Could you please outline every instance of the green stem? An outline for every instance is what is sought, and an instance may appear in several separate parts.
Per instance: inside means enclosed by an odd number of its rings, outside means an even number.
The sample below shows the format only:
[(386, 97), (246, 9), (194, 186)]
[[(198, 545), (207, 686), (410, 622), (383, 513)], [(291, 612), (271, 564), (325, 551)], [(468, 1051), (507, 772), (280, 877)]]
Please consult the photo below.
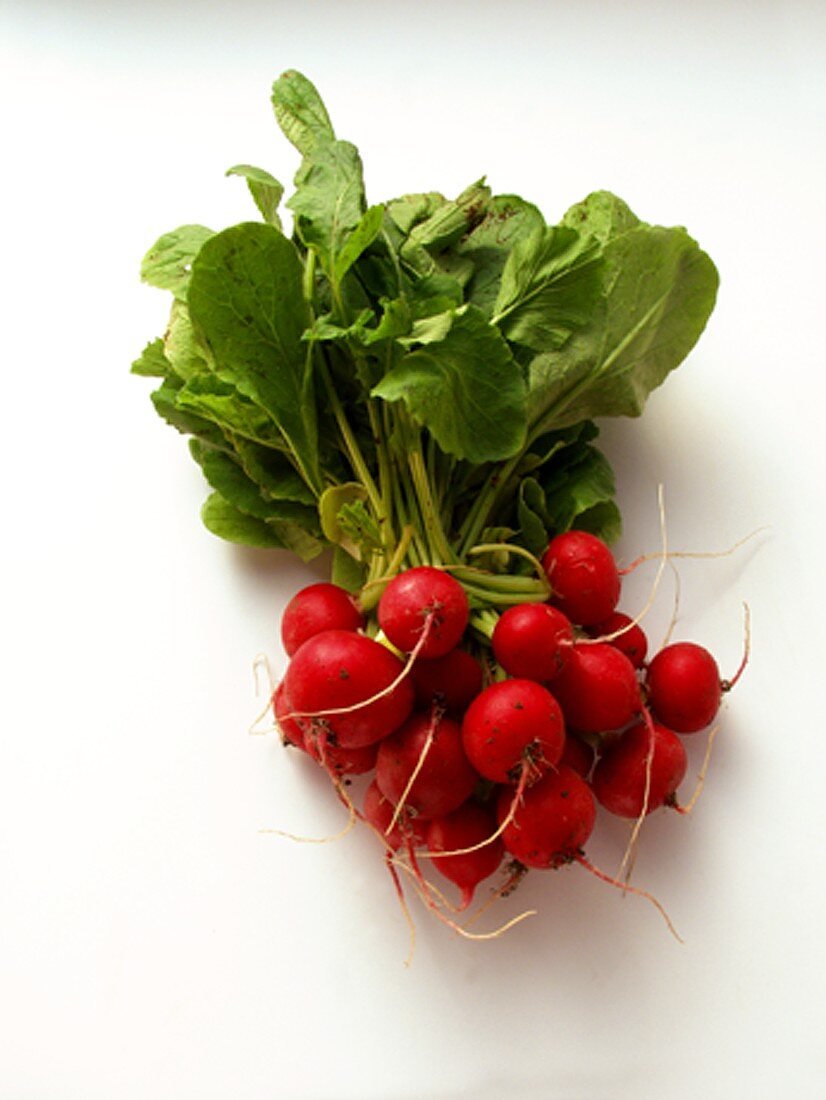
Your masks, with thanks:
[(388, 520), (383, 504), (382, 498), (346, 417), (345, 413), (332, 382), (327, 365), (321, 357), (320, 362), (320, 371), (330, 405), (337, 423), (347, 454), (354, 472), (365, 488), (371, 505), (382, 530), (386, 528)]

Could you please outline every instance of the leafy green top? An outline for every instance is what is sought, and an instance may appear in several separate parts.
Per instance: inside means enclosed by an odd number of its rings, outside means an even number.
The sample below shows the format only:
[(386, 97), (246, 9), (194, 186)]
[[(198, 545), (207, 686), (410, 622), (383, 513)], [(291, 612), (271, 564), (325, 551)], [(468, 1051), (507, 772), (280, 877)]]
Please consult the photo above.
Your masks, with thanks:
[(273, 85), (275, 119), (302, 157), (288, 205), (293, 215), (293, 234), (285, 236), (278, 210), (285, 189), (265, 170), (241, 164), (228, 171), (245, 179), (262, 219), (219, 232), (192, 224), (162, 235), (142, 262), (143, 280), (174, 295), (165, 337), (152, 341), (133, 366), (133, 372), (161, 379), (152, 399), (161, 417), (192, 438), (191, 450), (213, 491), (202, 512), (207, 527), (220, 536), (251, 545), (286, 548), (308, 559), (333, 545), (335, 578), (369, 597), (372, 585), (407, 563), (449, 564), (462, 577), (478, 606), (534, 597), (522, 556), (488, 553), (483, 571), (469, 565), (476, 544), (509, 542), (538, 553), (548, 532), (576, 525), (611, 539), (620, 532), (612, 472), (594, 442), (594, 417), (640, 414), (649, 393), (684, 359), (699, 337), (714, 305), (718, 280), (713, 263), (684, 230), (646, 225), (609, 192), (594, 192), (550, 227), (536, 208), (515, 195), (494, 195), (481, 179), (452, 201), (437, 193), (412, 194), (372, 207), (366, 201), (361, 160), (354, 146), (336, 138), (327, 110), (313, 85), (298, 72), (286, 72)]

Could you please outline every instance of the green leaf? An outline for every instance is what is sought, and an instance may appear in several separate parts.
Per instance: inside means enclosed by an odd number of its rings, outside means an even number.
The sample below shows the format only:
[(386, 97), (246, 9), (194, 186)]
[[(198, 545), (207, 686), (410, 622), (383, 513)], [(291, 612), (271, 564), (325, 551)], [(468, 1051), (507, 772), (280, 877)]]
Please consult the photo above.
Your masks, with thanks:
[(334, 140), (335, 136), (329, 116), (317, 90), (307, 78), (295, 70), (286, 70), (274, 83), (272, 89), (272, 103), (278, 124), (287, 139), (304, 155), (310, 154), (318, 145)]
[(171, 291), (178, 298), (185, 301), (192, 264), (204, 243), (214, 235), (212, 230), (200, 225), (184, 225), (160, 237), (145, 255), (142, 262), (140, 271), (142, 280), (157, 288)]
[(175, 373), (184, 381), (209, 371), (210, 367), (208, 350), (199, 339), (193, 327), (189, 310), (184, 302), (177, 299), (173, 302), (167, 329), (164, 338), (164, 349), (166, 358)]
[(589, 444), (581, 445), (577, 444), (570, 448), (576, 461), (560, 464), (553, 475), (544, 482), (546, 514), (554, 530), (563, 531), (578, 525), (578, 518), (590, 509), (613, 499), (615, 492), (615, 481), (613, 471), (605, 456), (595, 447)]
[(237, 458), (248, 477), (256, 483), (265, 499), (271, 500), (288, 501), (315, 506), (316, 498), (299, 475), (285, 454), (268, 446), (264, 446), (232, 434), (230, 440)]
[(366, 565), (358, 561), (341, 546), (333, 547), (331, 578), (332, 583), (344, 588), (352, 594), (357, 594), (365, 582), (367, 577)]
[(538, 557), (547, 548), (549, 523), (544, 490), (534, 478), (526, 477), (520, 482), (517, 506), (517, 520), (523, 545)]
[(238, 510), (262, 520), (288, 520), (297, 524), (314, 535), (321, 534), (315, 507), (290, 501), (265, 498), (256, 483), (250, 479), (236, 459), (223, 451), (204, 446), (199, 440), (191, 440), (190, 450), (194, 459), (200, 466), (209, 485)]
[(406, 240), (400, 250), (401, 258), (408, 262), (421, 274), (429, 274), (435, 267), (435, 263), (427, 254), (433, 255), (449, 247), (472, 229), (483, 217), (490, 200), (490, 188), (480, 179), (468, 187), (455, 200), (440, 202), (429, 216), (413, 225)]
[(327, 273), (334, 277), (338, 257), (351, 233), (359, 226), (365, 213), (365, 203), (361, 159), (354, 145), (341, 141), (330, 141), (317, 145), (306, 154), (295, 180), (296, 191), (287, 204), (296, 216), (296, 229), (304, 245), (316, 251)]
[(240, 393), (236, 387), (215, 375), (201, 374), (193, 377), (176, 392), (176, 403), (180, 409), (189, 411), (212, 422), (231, 436), (237, 436), (270, 447), (285, 447), (286, 443), (271, 416), (261, 407)]
[(164, 342), (161, 337), (148, 343), (142, 352), (139, 358), (132, 362), (131, 373), (142, 376), (164, 378), (171, 372), (171, 366), (164, 353)]
[(618, 507), (614, 501), (604, 501), (581, 513), (576, 520), (577, 529), (584, 530), (600, 538), (609, 545), (615, 543), (622, 534), (622, 518)]
[(262, 548), (287, 549), (307, 561), (311, 560), (324, 550), (323, 544), (294, 524), (279, 521), (269, 522), (249, 515), (236, 508), (216, 491), (207, 498), (201, 510), (202, 521), (210, 532), (226, 540), (243, 545)]
[(571, 207), (564, 216), (562, 224), (573, 229), (583, 236), (593, 237), (603, 244), (640, 224), (640, 220), (636, 217), (624, 201), (607, 191), (598, 191), (590, 194), (581, 202)]
[(334, 277), (336, 282), (340, 282), (350, 268), (375, 239), (382, 227), (384, 215), (384, 208), (380, 204), (369, 208), (353, 231), (347, 238), (343, 246), (336, 256), (334, 263)]
[(225, 445), (225, 437), (222, 431), (211, 421), (181, 406), (178, 399), (181, 385), (180, 379), (172, 375), (165, 379), (159, 388), (152, 392), (150, 396), (153, 405), (159, 416), (178, 431), (184, 434), (190, 434), (203, 439), (215, 446)]
[(516, 241), (504, 265), (499, 291), (493, 309), (493, 321), (510, 341), (540, 351), (561, 347), (574, 331), (590, 319), (602, 286), (600, 274), (601, 260), (598, 246), (566, 226), (536, 229), (526, 238)]
[(488, 316), (492, 313), (507, 258), (515, 242), (546, 226), (544, 219), (538, 208), (515, 195), (501, 195), (492, 198), (482, 221), (456, 245), (457, 255), (473, 262), (473, 273), (466, 287), (467, 299), (481, 308)]
[(349, 482), (327, 488), (320, 498), (318, 504), (318, 512), (322, 531), (326, 539), (332, 544), (341, 546), (356, 559), (360, 556), (358, 541), (352, 539), (350, 533), (340, 524), (340, 515), (342, 508), (346, 505), (364, 501), (368, 493), (361, 483)]
[(277, 210), (284, 192), (283, 185), (268, 172), (262, 169), (250, 165), (240, 164), (232, 167), (226, 171), (226, 176), (240, 176), (246, 180), (250, 193), (264, 220), (279, 229), (283, 228)]
[(373, 395), (388, 401), (404, 401), (415, 420), (430, 431), (441, 448), (449, 454), (478, 463), (510, 457), (524, 445), (526, 420), (525, 385), (522, 374), (501, 334), (487, 322), (480, 310), (473, 306), (464, 306), (453, 314), (452, 325), (443, 339), (406, 354), (372, 390)]
[(309, 486), (319, 494), (323, 484), (319, 467), (317, 420), (310, 350), (301, 338), (311, 319), (303, 294), (303, 266), (294, 245), (272, 226), (247, 222), (215, 236), (205, 244), (194, 264), (189, 292), (189, 306), (193, 322), (211, 350), (218, 374), (268, 413), (289, 444), (298, 467)]
[(683, 360), (701, 335), (715, 302), (719, 277), (711, 260), (682, 228), (668, 229), (641, 224), (610, 239), (604, 247), (603, 289), (591, 320), (558, 351), (536, 356), (529, 369), (531, 419), (544, 429), (563, 426), (594, 417), (624, 415), (639, 416), (649, 393)]

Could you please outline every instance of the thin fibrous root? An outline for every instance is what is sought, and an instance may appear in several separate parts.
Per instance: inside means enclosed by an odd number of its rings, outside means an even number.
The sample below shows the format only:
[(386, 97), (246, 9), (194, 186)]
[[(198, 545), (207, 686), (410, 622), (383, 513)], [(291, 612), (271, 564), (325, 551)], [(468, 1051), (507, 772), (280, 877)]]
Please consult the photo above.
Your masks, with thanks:
[(681, 579), (678, 571), (671, 560), (669, 560), (669, 565), (673, 573), (675, 583), (674, 598), (671, 617), (665, 635), (660, 644), (660, 649), (665, 648), (669, 643), (677, 623), (679, 612), (681, 592)]
[(680, 805), (675, 800), (672, 804), (674, 809), (679, 813), (686, 816), (690, 814), (695, 806), (702, 790), (705, 780), (711, 756), (713, 744), (720, 726), (719, 722), (710, 730), (707, 741), (706, 749), (702, 766), (698, 776), (695, 788), (689, 800), (685, 805)]
[(512, 893), (527, 873), (527, 868), (520, 864), (516, 869), (512, 870), (505, 882), (500, 885), (476, 910), (465, 922), (464, 927), (468, 928), (479, 920), (492, 906)]
[(648, 743), (645, 761), (645, 778), (643, 800), (640, 812), (633, 826), (617, 876), (618, 879), (623, 879), (623, 874), (628, 870), (625, 880), (626, 884), (630, 878), (634, 858), (639, 835), (643, 822), (648, 812), (651, 784), (651, 778), (655, 741), (655, 732), (650, 712), (647, 707), (643, 706), (642, 711), (648, 735)]
[(391, 877), (398, 902), (409, 931), (409, 947), (408, 954), (404, 962), (405, 967), (410, 967), (415, 953), (416, 943), (416, 927), (405, 896), (396, 868), (393, 864), (392, 854), (388, 853), (385, 859), (385, 864)]
[(680, 943), (684, 942), (674, 926), (662, 904), (650, 893), (640, 888), (618, 880), (595, 866), (584, 854), (578, 853), (572, 858), (599, 879), (624, 892), (629, 892), (645, 898), (653, 904), (665, 921), (671, 933)]
[(284, 716), (287, 719), (293, 719), (322, 718), (352, 713), (373, 704), (392, 693), (400, 683), (410, 675), (414, 664), (427, 640), (435, 618), (435, 613), (431, 611), (426, 616), (421, 635), (399, 675), (387, 686), (372, 696), (358, 702), (345, 707), (331, 708), (314, 712), (306, 712), (300, 711), (292, 712)]
[(253, 661), (252, 666), (256, 698), (261, 696), (261, 671), (265, 672), (268, 694), (268, 700), (265, 706), (255, 717), (248, 728), (248, 735), (261, 736), (276, 732), (280, 729), (277, 722), (272, 722), (262, 728), (260, 724), (271, 711), (272, 702), (276, 687), (269, 659), (265, 653), (258, 653)]
[(262, 828), (258, 830), (259, 834), (277, 835), (299, 843), (314, 844), (320, 845), (334, 842), (343, 839), (355, 826), (357, 819), (357, 815), (351, 807), (346, 825), (337, 833), (321, 837), (309, 837), (274, 828)]
[(411, 877), (414, 887), (425, 905), (440, 921), (448, 926), (453, 931), (464, 938), (477, 941), (492, 940), (500, 937), (516, 925), (528, 918), (537, 914), (537, 910), (526, 910), (496, 929), (485, 933), (474, 933), (445, 915), (439, 908), (417, 880), (416, 876), (406, 864), (398, 864)]
[(469, 847), (453, 850), (434, 852), (424, 851), (419, 854), (424, 858), (435, 859), (470, 854), (485, 847), (500, 837), (513, 820), (517, 809), (521, 803), (531, 771), (532, 763), (526, 759), (522, 763), (519, 780), (514, 790), (514, 795), (507, 814), (499, 826), (492, 834), (481, 841)]
[(433, 742), (437, 728), (442, 717), (443, 711), (438, 705), (434, 704), (432, 708), (430, 722), (427, 735), (418, 759), (398, 802), (394, 808), (394, 812), (386, 829), (387, 836), (392, 831), (405, 807), (407, 799), (414, 784), (420, 773)]
[(745, 669), (750, 656), (751, 640), (751, 616), (749, 604), (744, 602), (743, 606), (744, 610), (744, 649), (740, 664), (733, 677), (722, 681), (721, 686), (723, 692), (728, 692), (735, 686)]
[[(638, 625), (645, 617), (651, 609), (655, 601), (664, 570), (670, 558), (676, 556), (668, 551), (668, 543), (664, 499), (664, 486), (660, 484), (657, 491), (658, 497), (658, 509), (661, 538), (661, 550), (655, 554), (648, 555), (644, 560), (659, 559), (659, 565), (653, 581), (649, 595), (641, 611), (627, 624), (612, 633), (595, 638), (581, 638), (577, 639), (577, 645), (585, 645), (609, 642), (620, 636), (633, 626)], [(617, 571), (622, 575), (630, 571), (630, 568)]]
[[(717, 558), (731, 555), (746, 543), (764, 531), (770, 529), (770, 525), (763, 525), (737, 541), (729, 547), (720, 551), (669, 551), (669, 558)], [(660, 552), (652, 552), (640, 556), (623, 569), (619, 570), (621, 575), (627, 575), (646, 562), (660, 558)]]

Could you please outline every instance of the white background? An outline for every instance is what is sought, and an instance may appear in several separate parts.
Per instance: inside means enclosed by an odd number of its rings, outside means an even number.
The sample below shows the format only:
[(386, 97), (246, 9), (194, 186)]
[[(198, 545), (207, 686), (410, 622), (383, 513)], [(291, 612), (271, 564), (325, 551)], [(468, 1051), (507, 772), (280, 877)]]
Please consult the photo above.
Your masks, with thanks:
[[(823, 349), (826, 163), (826, 7), (813, 2), (572, 3), (150, 3), (0, 2), (2, 246), (3, 705), (0, 751), (0, 1099), (388, 1100), (814, 1097), (824, 1077), (824, 813)], [(250, 664), (264, 650), (279, 670), (278, 614), (295, 588), (320, 574), (275, 554), (245, 552), (212, 539), (197, 520), (205, 489), (181, 439), (153, 416), (146, 381), (128, 375), (130, 360), (164, 327), (166, 298), (138, 282), (139, 258), (160, 233), (188, 221), (219, 228), (255, 215), (242, 181), (222, 177), (231, 163), (258, 163), (289, 183), (298, 161), (271, 119), (269, 84), (287, 66), (301, 69), (321, 87), (339, 132), (361, 148), (371, 201), (422, 188), (454, 193), (479, 176), (537, 202), (551, 221), (595, 187), (617, 191), (645, 221), (686, 225), (717, 262), (723, 279), (717, 309), (697, 349), (636, 420), (605, 425), (604, 445), (615, 465), (627, 529), (618, 551), (623, 561), (658, 546), (656, 484), (664, 483), (672, 547), (716, 551), (769, 524), (732, 557), (683, 562), (678, 636), (708, 643), (729, 673), (740, 659), (743, 600), (753, 609), (753, 653), (749, 670), (727, 705), (706, 788), (691, 819), (663, 812), (647, 822), (634, 879), (665, 902), (686, 943), (677, 944), (649, 905), (605, 887), (576, 867), (528, 879), (502, 915), (534, 904), (540, 914), (496, 942), (466, 943), (417, 912), (418, 949), (406, 969), (407, 935), (373, 838), (358, 833), (330, 846), (299, 845), (258, 831), (271, 826), (319, 836), (339, 829), (342, 814), (319, 777), (272, 738), (246, 735), (257, 709)], [(601, 819), (590, 853), (614, 870), (626, 830)], [(674, 580), (667, 574), (651, 622), (655, 639), (671, 616)], [(629, 584), (625, 605), (640, 606), (652, 571)], [(692, 775), (704, 746), (691, 743)]]

